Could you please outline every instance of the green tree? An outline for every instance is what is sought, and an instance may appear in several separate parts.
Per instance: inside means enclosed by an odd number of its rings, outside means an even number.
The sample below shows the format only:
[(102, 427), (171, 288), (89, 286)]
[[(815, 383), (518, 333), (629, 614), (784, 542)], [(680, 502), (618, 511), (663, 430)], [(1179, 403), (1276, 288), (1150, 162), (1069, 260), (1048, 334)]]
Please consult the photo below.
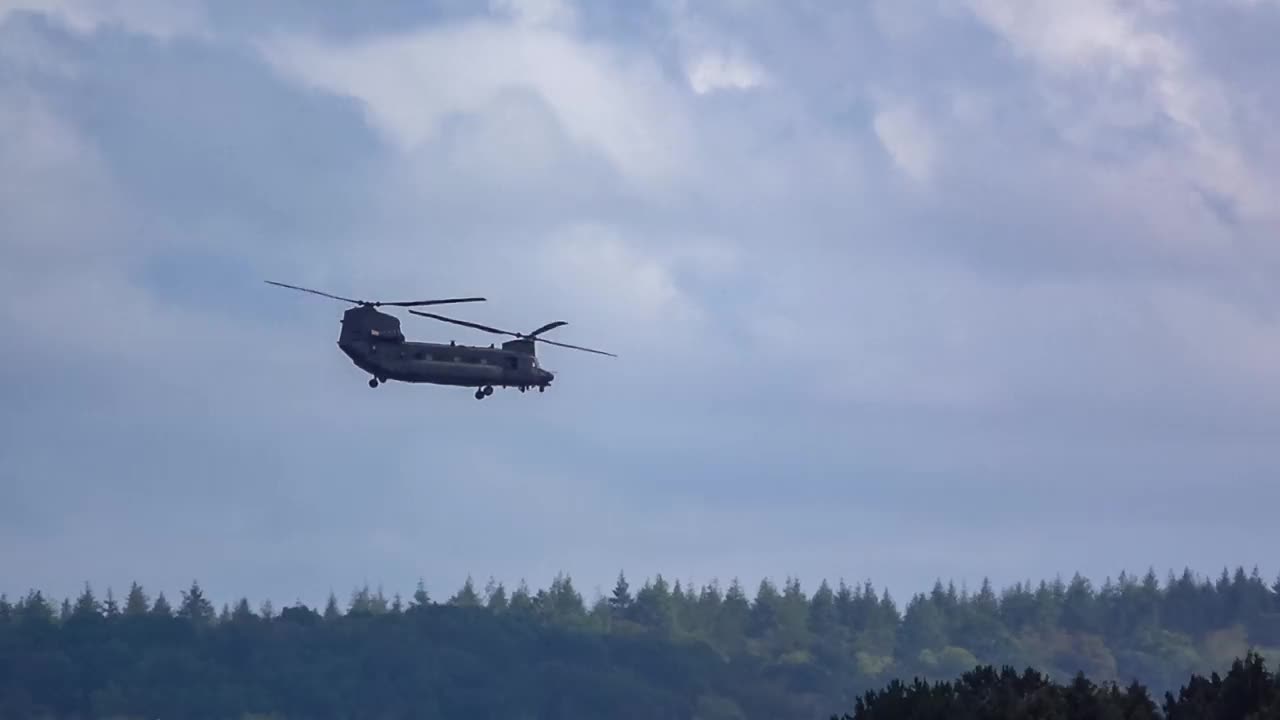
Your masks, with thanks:
[(173, 611), (162, 590), (157, 596), (151, 611), (152, 615), (159, 617), (173, 617)]
[(497, 612), (502, 612), (507, 609), (509, 602), (504, 585), (491, 577), (485, 588), (486, 602), (486, 607), (492, 611)]
[(431, 600), (428, 592), (422, 579), (420, 578), (417, 583), (417, 586), (411, 600), (411, 608), (419, 608), (427, 606), (431, 604)]
[(462, 587), (448, 601), (449, 605), (465, 607), (479, 607), (481, 604), (480, 598), (474, 587), (472, 577), (468, 574)]
[(214, 608), (210, 601), (206, 598), (203, 591), (198, 582), (193, 581), (190, 587), (182, 593), (182, 599), (178, 611), (178, 617), (185, 619), (199, 625), (207, 625), (213, 621), (215, 614)]
[(102, 616), (102, 608), (87, 581), (84, 586), (84, 589), (77, 599), (70, 613), (70, 617), (79, 620), (96, 619)]
[(808, 615), (809, 630), (816, 636), (820, 637), (834, 632), (838, 624), (835, 601), (835, 593), (824, 578), (810, 600)]
[(670, 587), (660, 573), (652, 582), (647, 581), (636, 594), (630, 615), (636, 622), (663, 635), (671, 633), (674, 628), (674, 613), (672, 605)]
[(575, 588), (569, 575), (562, 573), (554, 577), (547, 595), (547, 604), (546, 608), (551, 620), (564, 626), (575, 626), (583, 624), (586, 618), (586, 611), (583, 598)]
[(331, 590), (328, 595), (325, 608), (323, 614), (323, 618), (327, 621), (336, 621), (342, 614), (338, 605), (335, 593)]
[(620, 571), (618, 575), (616, 583), (611, 596), (608, 601), (615, 615), (619, 617), (625, 617), (632, 605), (634, 600), (630, 592), (628, 583), (624, 574)]
[(762, 639), (769, 638), (778, 627), (781, 601), (781, 595), (771, 580), (764, 578), (759, 583), (756, 595), (752, 604), (746, 630), (749, 637)]
[(124, 615), (132, 617), (141, 617), (147, 615), (149, 610), (150, 602), (142, 587), (137, 582), (133, 582), (131, 586), (125, 602)]
[(901, 651), (906, 659), (913, 659), (919, 656), (922, 651), (943, 648), (949, 644), (944, 620), (941, 613), (932, 599), (922, 594), (917, 594), (907, 604), (901, 630)]

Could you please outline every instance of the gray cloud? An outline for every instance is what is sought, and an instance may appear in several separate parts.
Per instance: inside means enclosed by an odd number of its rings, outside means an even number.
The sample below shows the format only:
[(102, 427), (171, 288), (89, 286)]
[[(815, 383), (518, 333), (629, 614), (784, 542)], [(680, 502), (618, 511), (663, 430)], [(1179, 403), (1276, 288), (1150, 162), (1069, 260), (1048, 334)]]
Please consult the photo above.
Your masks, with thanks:
[[(940, 577), (1007, 582), (1061, 573), (1266, 563), (1266, 507), (1276, 506), (1277, 300), (1267, 280), (1274, 263), (1274, 92), (1262, 79), (1278, 59), (1263, 42), (1222, 45), (1213, 29), (1277, 22), (1267, 5), (1123, 15), (1113, 3), (1084, 2), (1064, 27), (1057, 4), (980, 1), (923, 7), (657, 3), (649, 4), (391, 4), (356, 18), (340, 4), (275, 4), (263, 17), (245, 4), (114, 6), (69, 2), (0, 15), (0, 215), (0, 332), (18, 341), (0, 375), (0, 561), (8, 593), (140, 581), (172, 593), (196, 575), (216, 594), (315, 602), (365, 580), (408, 592), (419, 575), (445, 595), (468, 574), (541, 584), (563, 569), (587, 587), (608, 585), (618, 569), (688, 578), (869, 577), (902, 597)], [(551, 393), (474, 401), (466, 392), (393, 386), (373, 392), (334, 346), (342, 305), (261, 285), (266, 277), (370, 297), (483, 292), (492, 303), (458, 312), (517, 330), (564, 318), (563, 339), (619, 351), (620, 360), (547, 352), (560, 377)], [(410, 335), (473, 341), (472, 334), (405, 316)]]

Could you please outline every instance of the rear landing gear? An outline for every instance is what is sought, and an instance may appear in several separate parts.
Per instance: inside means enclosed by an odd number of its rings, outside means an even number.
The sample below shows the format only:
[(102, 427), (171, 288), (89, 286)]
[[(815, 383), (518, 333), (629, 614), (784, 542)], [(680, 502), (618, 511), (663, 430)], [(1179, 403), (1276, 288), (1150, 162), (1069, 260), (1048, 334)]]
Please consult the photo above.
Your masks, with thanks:
[(491, 386), (484, 386), (486, 387), (476, 389), (475, 396), (476, 400), (481, 400), (488, 396), (492, 395), (495, 389)]
[(371, 378), (368, 382), (370, 388), (377, 388), (379, 384), (379, 380), (375, 377), (376, 378)]

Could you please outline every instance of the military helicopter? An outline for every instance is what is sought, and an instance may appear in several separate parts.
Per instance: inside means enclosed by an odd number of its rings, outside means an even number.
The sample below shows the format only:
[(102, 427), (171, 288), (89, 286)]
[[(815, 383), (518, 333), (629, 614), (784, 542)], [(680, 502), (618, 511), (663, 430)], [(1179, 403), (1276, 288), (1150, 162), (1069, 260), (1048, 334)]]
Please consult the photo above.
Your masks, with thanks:
[(518, 388), (522, 393), (534, 387), (543, 393), (554, 379), (554, 374), (538, 366), (535, 347), (537, 342), (614, 357), (614, 353), (547, 340), (541, 334), (567, 324), (564, 320), (551, 322), (529, 333), (517, 333), (471, 322), (414, 310), (409, 313), (491, 333), (515, 337), (499, 347), (486, 347), (405, 340), (399, 318), (376, 310), (381, 306), (411, 307), (487, 301), (482, 297), (474, 297), (392, 302), (357, 300), (307, 288), (266, 280), (268, 284), (314, 294), (354, 304), (343, 313), (338, 345), (357, 367), (372, 375), (368, 384), (372, 389), (391, 380), (409, 383), (419, 383), (476, 388), (475, 399), (483, 399), (493, 394), (495, 387)]

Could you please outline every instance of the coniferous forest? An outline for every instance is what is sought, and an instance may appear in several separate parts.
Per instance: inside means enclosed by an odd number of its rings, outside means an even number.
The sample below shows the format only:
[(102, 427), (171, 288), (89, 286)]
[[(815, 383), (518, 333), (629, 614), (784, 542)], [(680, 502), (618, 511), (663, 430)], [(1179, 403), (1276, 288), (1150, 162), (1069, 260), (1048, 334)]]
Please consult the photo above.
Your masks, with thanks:
[(660, 576), (634, 584), (621, 574), (610, 595), (587, 599), (564, 574), (541, 590), (468, 582), (448, 597), (432, 598), (421, 584), (408, 598), (363, 588), (321, 607), (254, 605), (247, 599), (215, 607), (197, 581), (172, 599), (134, 584), (122, 593), (85, 587), (80, 596), (56, 600), (35, 589), (20, 598), (0, 597), (0, 718), (674, 718), (987, 717), (994, 706), (999, 717), (1208, 717), (1206, 708), (1254, 708), (1280, 714), (1280, 689), (1263, 660), (1280, 656), (1280, 584), (1240, 568), (1211, 579), (1182, 574), (1120, 576), (1097, 585), (1081, 576), (973, 590), (942, 583), (901, 603), (872, 584), (821, 583), (808, 591), (795, 579), (762, 582), (749, 591), (738, 583), (672, 583)]

